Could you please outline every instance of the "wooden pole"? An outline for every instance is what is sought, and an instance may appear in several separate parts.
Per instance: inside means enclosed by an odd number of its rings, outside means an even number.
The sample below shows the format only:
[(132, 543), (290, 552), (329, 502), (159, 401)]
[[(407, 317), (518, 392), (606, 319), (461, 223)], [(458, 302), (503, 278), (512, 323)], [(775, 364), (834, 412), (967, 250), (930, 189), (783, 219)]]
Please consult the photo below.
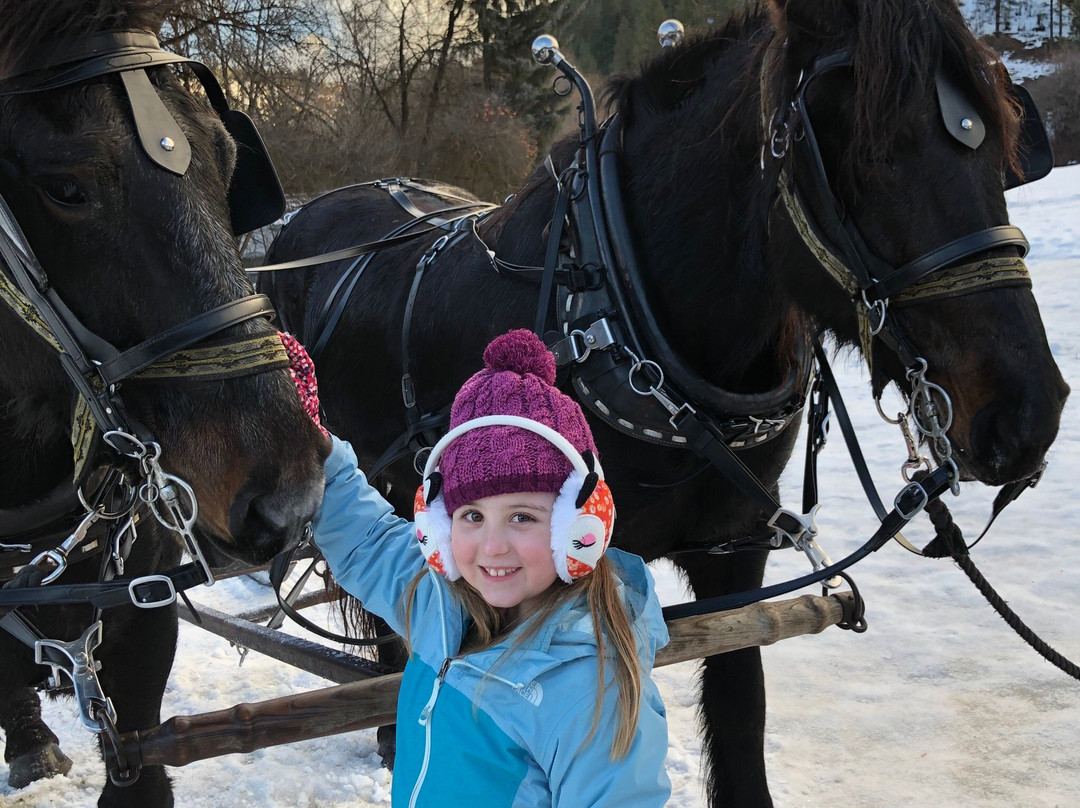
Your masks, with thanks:
[(391, 667), (257, 624), (243, 617), (235, 617), (195, 603), (196, 616), (182, 603), (178, 609), (180, 617), (224, 638), (235, 645), (262, 653), (336, 683), (345, 683), (380, 676), (395, 672)]
[[(397, 673), (251, 704), (242, 704), (216, 712), (190, 716), (176, 716), (149, 730), (122, 735), (126, 759), (145, 765), (183, 766), (195, 761), (232, 753), (247, 753), (262, 748), (389, 724), (395, 721), (397, 695), (401, 677)], [(657, 654), (656, 667), (751, 647), (772, 644), (783, 639), (821, 631), (842, 621), (844, 609), (841, 599), (851, 602), (851, 592), (826, 597), (809, 595), (783, 601), (758, 603), (735, 610), (679, 619), (668, 623), (670, 643)]]

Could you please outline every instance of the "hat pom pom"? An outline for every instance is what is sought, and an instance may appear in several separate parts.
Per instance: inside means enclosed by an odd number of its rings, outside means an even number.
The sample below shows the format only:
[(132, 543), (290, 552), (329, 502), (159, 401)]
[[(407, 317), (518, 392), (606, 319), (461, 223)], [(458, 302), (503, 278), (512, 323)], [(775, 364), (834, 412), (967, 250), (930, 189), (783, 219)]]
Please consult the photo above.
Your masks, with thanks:
[(523, 375), (527, 373), (533, 374), (549, 385), (554, 385), (556, 376), (556, 363), (553, 355), (539, 338), (533, 332), (526, 329), (517, 329), (508, 332), (492, 341), (485, 350), (483, 358), (486, 366), (493, 371), (512, 371)]

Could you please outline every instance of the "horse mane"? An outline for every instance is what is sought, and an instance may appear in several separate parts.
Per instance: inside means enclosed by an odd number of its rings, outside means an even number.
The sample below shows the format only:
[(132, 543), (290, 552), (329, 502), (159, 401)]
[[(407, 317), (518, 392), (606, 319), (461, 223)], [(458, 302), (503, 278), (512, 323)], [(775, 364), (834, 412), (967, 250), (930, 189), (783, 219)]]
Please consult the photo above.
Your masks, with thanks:
[(152, 0), (35, 0), (31, 8), (22, 0), (10, 0), (0, 10), (0, 76), (8, 74), (21, 59), (42, 49), (45, 44), (79, 39), (97, 31), (116, 29), (139, 29), (157, 32), (161, 24), (166, 4)]
[(628, 118), (634, 114), (634, 101), (657, 110), (671, 110), (684, 106), (695, 92), (702, 88), (709, 74), (709, 68), (727, 52), (758, 37), (767, 20), (759, 7), (751, 6), (735, 12), (721, 28), (689, 37), (677, 47), (664, 49), (652, 59), (642, 65), (638, 75), (615, 75), (608, 80), (600, 96), (601, 104), (610, 111), (617, 112)]
[(954, 0), (821, 0), (811, 20), (789, 20), (773, 6), (771, 16), (762, 4), (734, 14), (722, 28), (688, 39), (678, 47), (664, 49), (634, 76), (613, 76), (600, 96), (610, 110), (620, 112), (626, 120), (643, 111), (663, 112), (684, 106), (709, 77), (709, 68), (737, 46), (751, 44), (763, 56), (768, 49), (789, 54), (787, 59), (750, 59), (745, 73), (738, 78), (739, 102), (765, 85), (778, 94), (790, 93), (796, 75), (816, 57), (844, 47), (851, 48), (855, 67), (854, 136), (846, 162), (849, 170), (857, 174), (860, 166), (885, 163), (905, 122), (925, 109), (926, 99), (934, 93), (934, 77), (939, 68), (945, 69), (971, 91), (987, 119), (988, 132), (996, 132), (1007, 161), (1016, 169), (1019, 108), (1008, 92), (1008, 76), (996, 54), (971, 33)]

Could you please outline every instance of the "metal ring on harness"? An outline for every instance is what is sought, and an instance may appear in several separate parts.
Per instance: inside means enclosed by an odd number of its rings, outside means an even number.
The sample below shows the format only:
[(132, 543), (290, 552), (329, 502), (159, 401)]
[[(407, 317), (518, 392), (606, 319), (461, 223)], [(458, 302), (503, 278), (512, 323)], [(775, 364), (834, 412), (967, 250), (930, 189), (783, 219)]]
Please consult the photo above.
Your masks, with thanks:
[(110, 782), (114, 785), (122, 788), (131, 786), (138, 780), (140, 773), (140, 767), (131, 765), (128, 761), (123, 742), (112, 716), (107, 708), (95, 702), (91, 702), (90, 708), (91, 716), (99, 725), (99, 734), (104, 736), (102, 746), (105, 751), (104, 755)]
[[(664, 386), (665, 379), (663, 370), (655, 361), (646, 359), (639, 359), (635, 357), (635, 364), (628, 370), (628, 383), (633, 391), (639, 395), (644, 396), (650, 396), (655, 394), (658, 389)], [(634, 373), (646, 367), (650, 367), (655, 371), (660, 379), (655, 383), (651, 383), (648, 389), (643, 390), (634, 384)]]
[[(887, 298), (875, 300), (872, 303), (868, 298), (865, 288), (862, 292), (862, 301), (866, 307), (869, 332), (871, 336), (877, 336), (885, 326), (889, 300)], [(876, 325), (870, 321), (869, 315), (872, 311), (877, 317)]]
[(423, 476), (424, 467), (426, 466), (427, 458), (431, 451), (432, 447), (421, 447), (414, 455), (413, 460), (413, 467), (419, 476)]

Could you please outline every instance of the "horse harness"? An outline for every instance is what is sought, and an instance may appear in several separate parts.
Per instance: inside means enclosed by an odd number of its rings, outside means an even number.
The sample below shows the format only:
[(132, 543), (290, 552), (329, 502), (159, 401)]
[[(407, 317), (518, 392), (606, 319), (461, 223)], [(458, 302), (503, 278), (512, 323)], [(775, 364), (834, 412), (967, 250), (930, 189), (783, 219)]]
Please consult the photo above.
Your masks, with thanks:
[[(86, 327), (60, 297), (38, 261), (6, 201), (0, 202), (0, 300), (56, 352), (77, 393), (73, 422), (74, 475), (36, 503), (0, 512), (0, 580), (12, 579), (0, 592), (0, 626), (34, 649), (37, 663), (51, 666), (50, 686), (73, 684), (84, 726), (110, 738), (117, 753), (110, 758), (109, 777), (118, 784), (134, 782), (139, 767), (127, 764), (118, 743), (115, 711), (98, 682), (93, 652), (102, 640), (101, 610), (126, 604), (148, 609), (170, 605), (190, 587), (215, 581), (194, 534), (198, 505), (189, 483), (161, 469), (160, 448), (147, 428), (128, 415), (119, 392), (126, 379), (165, 381), (178, 379), (221, 380), (289, 367), (288, 357), (278, 335), (208, 339), (251, 319), (274, 316), (266, 295), (251, 294), (197, 315), (122, 351)], [(62, 43), (21, 62), (0, 80), (0, 95), (21, 95), (42, 92), (116, 74), (133, 114), (137, 135), (146, 155), (161, 169), (183, 176), (190, 162), (191, 148), (181, 128), (158, 95), (146, 70), (161, 65), (186, 65), (199, 78), (215, 111), (238, 144), (237, 162), (228, 196), (233, 229), (239, 234), (276, 220), (284, 210), (284, 196), (271, 162), (252, 122), (243, 113), (230, 109), (213, 74), (201, 63), (161, 49), (155, 35), (142, 31), (108, 31), (74, 43)], [(124, 562), (137, 536), (138, 522), (149, 517), (180, 536), (192, 560), (164, 573), (124, 579)], [(44, 638), (18, 611), (20, 606), (87, 604), (94, 609), (94, 621), (79, 639), (69, 643)], [(54, 584), (69, 565), (102, 554), (98, 583)], [(102, 444), (112, 450), (103, 466), (97, 463)]]
[[(501, 261), (488, 249), (494, 269), (540, 280), (541, 288), (534, 330), (545, 339), (582, 403), (613, 428), (653, 444), (690, 449), (716, 468), (764, 512), (769, 533), (709, 547), (678, 548), (674, 553), (701, 551), (716, 553), (794, 546), (807, 555), (814, 571), (792, 581), (665, 609), (667, 619), (740, 606), (822, 581), (829, 588), (838, 587), (844, 569), (895, 538), (912, 550), (900, 532), (911, 519), (948, 490), (958, 493), (959, 475), (946, 432), (951, 424), (951, 402), (945, 390), (925, 378), (927, 366), (888, 311), (890, 298), (898, 306), (995, 287), (1031, 284), (1021, 258), (1029, 246), (1018, 227), (994, 226), (949, 242), (896, 269), (873, 254), (832, 193), (806, 108), (806, 88), (823, 72), (853, 65), (846, 50), (818, 60), (800, 80), (787, 115), (765, 115), (763, 130), (775, 160), (792, 153), (811, 167), (813, 208), (804, 203), (788, 160), (779, 174), (778, 193), (810, 252), (854, 300), (863, 328), (863, 352), (870, 360), (870, 339), (876, 335), (904, 362), (912, 390), (907, 418), (934, 446), (938, 467), (918, 455), (913, 435), (901, 416), (909, 457), (904, 467), (906, 483), (887, 510), (875, 489), (820, 341), (799, 344), (788, 374), (775, 389), (759, 396), (742, 396), (719, 389), (698, 376), (666, 340), (646, 296), (621, 197), (619, 166), (621, 123), (618, 114), (597, 127), (589, 85), (554, 47), (535, 55), (558, 68), (580, 93), (579, 146), (574, 162), (560, 173), (548, 162), (559, 188), (543, 267), (521, 267)], [(861, 482), (882, 524), (857, 551), (834, 564), (816, 542), (817, 456), (826, 441), (831, 401)], [(802, 514), (783, 508), (738, 457), (736, 453), (779, 436), (798, 416), (810, 400)], [(943, 123), (951, 135), (974, 150), (983, 140), (967, 132), (985, 128), (973, 103), (943, 71), (935, 80)], [(1012, 89), (1027, 113), (1022, 129), (1027, 147), (1023, 175), (1006, 179), (1011, 186), (1043, 177), (1050, 167), (1049, 144), (1034, 106), (1021, 88)], [(1004, 487), (996, 499), (989, 526), (1005, 506), (1038, 480), (1042, 471)], [(423, 269), (453, 239), (443, 236), (420, 262), (409, 305)], [(417, 445), (415, 427), (391, 447), (400, 456)], [(1020, 258), (977, 257), (1000, 247), (1018, 247)], [(859, 605), (844, 625), (865, 629)], [(546, 330), (553, 296), (557, 330)], [(428, 427), (445, 420), (445, 412), (426, 416)], [(376, 473), (394, 458), (389, 450), (371, 472)], [(465, 229), (479, 238), (471, 217)], [(402, 341), (407, 350), (408, 317)]]
[[(379, 241), (353, 248), (366, 256), (338, 279), (308, 340), (321, 351), (373, 251), (401, 243), (417, 224), (439, 217), (442, 233), (418, 262), (402, 322), (402, 395), (409, 427), (368, 471), (373, 477), (393, 462), (414, 453), (414, 465), (448, 423), (448, 407), (426, 415), (418, 408), (409, 349), (410, 316), (423, 273), (442, 252), (472, 236), (486, 252), (496, 272), (541, 283), (534, 330), (546, 341), (579, 399), (594, 415), (623, 433), (657, 445), (690, 449), (720, 471), (767, 515), (768, 534), (732, 540), (716, 546), (676, 548), (671, 555), (702, 551), (716, 553), (795, 546), (807, 555), (814, 572), (781, 584), (669, 608), (664, 613), (669, 618), (737, 607), (821, 581), (835, 588), (844, 569), (895, 538), (912, 550), (899, 531), (946, 490), (957, 491), (959, 476), (945, 432), (951, 423), (951, 404), (945, 391), (925, 378), (926, 364), (887, 312), (890, 298), (896, 306), (998, 286), (1030, 284), (1021, 258), (963, 260), (999, 247), (1012, 246), (1025, 253), (1028, 245), (1018, 227), (998, 226), (967, 235), (895, 269), (873, 255), (832, 194), (805, 106), (806, 88), (822, 73), (853, 64), (846, 50), (819, 60), (805, 73), (785, 114), (765, 114), (763, 126), (770, 152), (777, 161), (794, 152), (812, 168), (813, 188), (804, 194), (787, 165), (780, 173), (777, 190), (808, 249), (857, 304), (865, 356), (876, 335), (904, 361), (913, 390), (908, 414), (919, 433), (930, 439), (941, 462), (936, 470), (917, 453), (915, 439), (903, 423), (909, 458), (904, 467), (906, 484), (888, 511), (874, 487), (823, 350), (817, 340), (798, 343), (787, 374), (773, 390), (757, 395), (736, 394), (716, 387), (700, 377), (665, 339), (645, 292), (621, 196), (619, 172), (622, 132), (618, 114), (597, 127), (589, 85), (554, 47), (536, 57), (557, 67), (581, 95), (578, 150), (573, 163), (560, 172), (547, 160), (558, 190), (543, 267), (519, 266), (500, 259), (482, 240), (475, 225), (490, 210), (461, 210), (451, 198), (446, 209), (424, 214), (408, 202), (407, 190), (439, 193), (412, 180), (382, 180), (372, 185), (385, 188), (414, 218)], [(817, 456), (826, 441), (831, 401), (861, 482), (883, 524), (862, 547), (835, 564), (816, 542)], [(782, 507), (736, 454), (780, 436), (810, 403), (802, 514)], [(982, 139), (967, 136), (968, 128), (985, 130), (972, 103), (946, 75), (938, 74), (937, 86), (943, 121), (953, 136), (975, 149)], [(1032, 103), (1015, 87), (1028, 113), (1023, 132), (1036, 145), (1017, 184), (1046, 175), (1048, 142)], [(1005, 505), (1038, 480), (1036, 476), (1005, 487), (996, 502), (991, 522)], [(323, 256), (264, 268), (285, 269), (332, 260)], [(858, 608), (846, 625), (865, 627)], [(554, 298), (555, 330), (547, 329)], [(818, 219), (802, 200), (811, 197)]]
[[(946, 433), (951, 423), (951, 403), (945, 391), (925, 378), (926, 365), (888, 312), (890, 298), (896, 306), (999, 286), (1030, 284), (1022, 259), (1028, 244), (1017, 227), (990, 227), (937, 248), (896, 269), (874, 255), (832, 194), (806, 109), (805, 92), (815, 78), (828, 71), (853, 66), (846, 50), (820, 59), (799, 79), (793, 100), (779, 112), (766, 110), (763, 87), (763, 172), (766, 146), (777, 161), (796, 154), (812, 168), (813, 188), (798, 188), (789, 164), (779, 174), (777, 193), (808, 249), (856, 303), (864, 355), (871, 359), (870, 339), (877, 335), (906, 365), (912, 389), (908, 415), (918, 431), (933, 442), (940, 466), (918, 455), (915, 438), (901, 417), (909, 457), (903, 468), (906, 483), (887, 510), (876, 491), (819, 340), (799, 344), (788, 374), (774, 390), (752, 397), (721, 390), (698, 376), (666, 340), (645, 294), (621, 197), (618, 160), (621, 149), (621, 123), (617, 115), (597, 127), (589, 85), (553, 46), (533, 51), (539, 62), (554, 64), (579, 92), (579, 147), (573, 164), (559, 172), (548, 158), (548, 167), (559, 188), (543, 267), (519, 266), (500, 259), (483, 242), (475, 225), (488, 211), (461, 211), (452, 204), (435, 214), (414, 212), (415, 219), (380, 240), (332, 256), (373, 252), (408, 239), (410, 226), (442, 213), (444, 230), (418, 263), (402, 324), (402, 392), (409, 428), (368, 471), (371, 477), (412, 452), (418, 462), (448, 421), (448, 408), (423, 415), (417, 406), (408, 346), (412, 307), (425, 269), (444, 251), (470, 235), (482, 245), (496, 272), (540, 282), (541, 288), (534, 330), (545, 339), (582, 403), (616, 430), (656, 445), (689, 448), (719, 470), (767, 515), (768, 535), (745, 537), (714, 546), (678, 548), (672, 554), (702, 551), (716, 553), (795, 546), (808, 556), (814, 571), (789, 582), (664, 609), (668, 619), (741, 606), (824, 580), (829, 588), (838, 586), (844, 569), (895, 538), (915, 553), (899, 531), (947, 490), (957, 491), (959, 476)], [(831, 402), (861, 482), (882, 524), (857, 551), (834, 564), (816, 543), (817, 455), (826, 442)], [(810, 402), (802, 514), (783, 508), (735, 454), (781, 435)], [(943, 72), (935, 79), (943, 123), (953, 137), (973, 149), (979, 146), (986, 129), (966, 94)], [(1012, 90), (1024, 109), (1024, 174), (1007, 177), (1009, 187), (1043, 177), (1053, 164), (1046, 135), (1031, 98), (1020, 87)], [(354, 264), (336, 284), (318, 322), (335, 326), (364, 264)], [(995, 502), (991, 524), (1006, 504), (1038, 481), (1038, 474), (1004, 487)], [(412, 180), (379, 180), (407, 211), (412, 207), (399, 196), (410, 188), (436, 194)], [(1019, 248), (1022, 257), (964, 260), (1007, 245)], [(323, 256), (264, 268), (285, 269), (333, 260)], [(854, 629), (866, 628), (858, 604), (844, 624)], [(314, 344), (321, 350), (330, 334), (318, 329)], [(553, 296), (557, 329), (547, 329)], [(802, 198), (811, 197), (816, 217)]]

